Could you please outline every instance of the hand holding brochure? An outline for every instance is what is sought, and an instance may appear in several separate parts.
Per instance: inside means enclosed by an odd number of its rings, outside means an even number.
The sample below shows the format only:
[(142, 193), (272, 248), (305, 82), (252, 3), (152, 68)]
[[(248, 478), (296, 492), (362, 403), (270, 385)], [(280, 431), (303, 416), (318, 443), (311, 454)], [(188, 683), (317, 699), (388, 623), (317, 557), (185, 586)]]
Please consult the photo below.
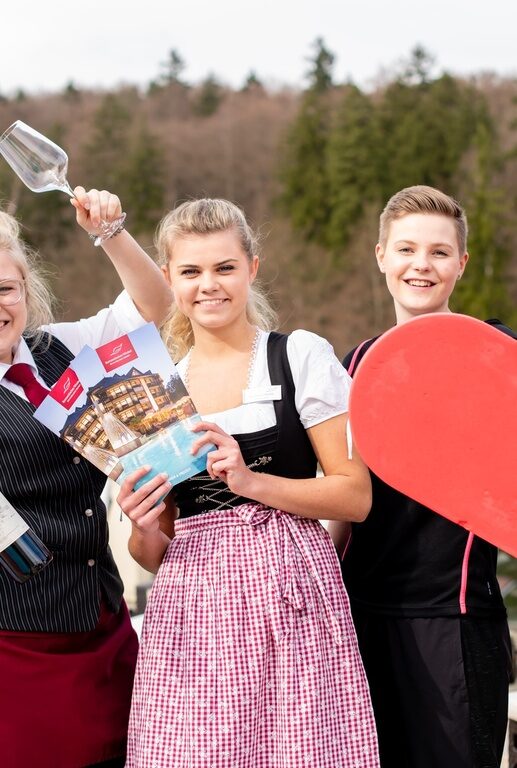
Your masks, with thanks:
[[(190, 447), (200, 434), (191, 432), (191, 425), (201, 420), (155, 326), (149, 323), (96, 349), (84, 346), (33, 415), (104, 472), (120, 483), (128, 473), (146, 464), (152, 466), (152, 475), (164, 472), (174, 485), (206, 469), (206, 454), (211, 447), (202, 448), (196, 455), (190, 454)], [(147, 474), (141, 482), (145, 482), (152, 476)]]

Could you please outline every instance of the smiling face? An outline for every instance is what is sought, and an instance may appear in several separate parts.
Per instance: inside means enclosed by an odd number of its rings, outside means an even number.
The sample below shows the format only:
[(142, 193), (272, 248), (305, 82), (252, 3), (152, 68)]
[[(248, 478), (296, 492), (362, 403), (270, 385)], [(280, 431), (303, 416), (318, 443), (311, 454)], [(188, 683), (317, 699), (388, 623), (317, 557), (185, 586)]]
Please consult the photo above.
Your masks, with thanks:
[(457, 280), (462, 274), (469, 255), (460, 251), (456, 227), (452, 218), (441, 214), (429, 214), (413, 213), (399, 217), (390, 223), (385, 244), (378, 244), (376, 248), (376, 257), (380, 270), (385, 273), (388, 288), (394, 300), (397, 324), (423, 314), (449, 311), (448, 302)]
[[(27, 309), (25, 295), (21, 299), (18, 303), (8, 306), (4, 306), (0, 305), (0, 362), (10, 364), (12, 363), (14, 351), (27, 324)], [(23, 275), (6, 250), (0, 250), (0, 280), (13, 279), (19, 280), (23, 279)]]
[(190, 234), (175, 238), (169, 250), (169, 262), (163, 269), (165, 276), (172, 288), (176, 305), (180, 311), (190, 319), (195, 333), (197, 327), (214, 329), (223, 328), (246, 319), (246, 310), (249, 294), (249, 288), (255, 277), (258, 269), (258, 256), (250, 260), (244, 252), (237, 231), (231, 229), (202, 235)]

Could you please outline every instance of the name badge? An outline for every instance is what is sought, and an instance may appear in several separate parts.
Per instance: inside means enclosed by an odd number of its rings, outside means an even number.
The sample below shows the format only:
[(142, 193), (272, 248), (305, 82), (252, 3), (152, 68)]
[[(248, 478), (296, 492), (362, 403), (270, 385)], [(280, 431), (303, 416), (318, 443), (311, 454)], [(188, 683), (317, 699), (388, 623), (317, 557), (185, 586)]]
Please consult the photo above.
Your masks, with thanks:
[(247, 404), (255, 402), (263, 402), (282, 399), (281, 385), (269, 385), (271, 386), (258, 387), (251, 389), (244, 389), (242, 393), (243, 400), (243, 404)]

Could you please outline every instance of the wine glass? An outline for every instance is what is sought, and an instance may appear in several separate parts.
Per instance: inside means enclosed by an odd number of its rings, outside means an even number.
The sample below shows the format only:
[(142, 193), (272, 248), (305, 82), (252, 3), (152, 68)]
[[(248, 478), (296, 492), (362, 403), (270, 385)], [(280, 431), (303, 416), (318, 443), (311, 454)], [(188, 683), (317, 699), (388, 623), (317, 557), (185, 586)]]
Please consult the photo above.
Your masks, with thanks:
[[(34, 192), (45, 192), (53, 190), (63, 191), (71, 197), (75, 197), (67, 178), (68, 157), (64, 150), (46, 137), (18, 119), (0, 136), (0, 153), (10, 166), (29, 189)], [(101, 233), (95, 237), (94, 242), (96, 246), (113, 235), (124, 222), (126, 214), (122, 215), (112, 222), (101, 220), (100, 225)]]

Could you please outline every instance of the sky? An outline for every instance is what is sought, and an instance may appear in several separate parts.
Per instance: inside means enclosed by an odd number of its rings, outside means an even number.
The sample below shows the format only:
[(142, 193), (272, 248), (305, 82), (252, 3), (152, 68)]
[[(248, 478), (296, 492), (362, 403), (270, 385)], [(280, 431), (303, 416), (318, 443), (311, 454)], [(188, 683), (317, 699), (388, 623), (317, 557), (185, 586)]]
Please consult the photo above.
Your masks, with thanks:
[(211, 73), (229, 87), (240, 88), (251, 70), (268, 86), (275, 89), (284, 86), (303, 87), (314, 40), (320, 36), (335, 55), (334, 78), (337, 83), (350, 79), (363, 88), (372, 87), (384, 71), (388, 77), (418, 43), (435, 56), (438, 71), (445, 70), (458, 76), (490, 71), (503, 76), (517, 76), (517, 2), (513, 0), (431, 0), (425, 5), (417, 0), (217, 0), (90, 0), (81, 4), (68, 0), (7, 0), (1, 5), (0, 94), (12, 95), (18, 88), (30, 93), (59, 91), (71, 81), (78, 87), (109, 89), (126, 83), (144, 87), (159, 75), (171, 49), (178, 51), (186, 65), (183, 78), (194, 85)]

